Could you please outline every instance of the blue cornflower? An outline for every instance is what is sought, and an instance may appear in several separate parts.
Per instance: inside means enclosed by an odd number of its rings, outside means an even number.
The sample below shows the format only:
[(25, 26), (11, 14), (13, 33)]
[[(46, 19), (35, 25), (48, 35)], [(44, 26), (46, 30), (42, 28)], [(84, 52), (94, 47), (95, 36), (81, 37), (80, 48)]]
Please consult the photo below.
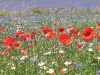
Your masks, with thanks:
[(80, 63), (75, 65), (77, 66), (75, 67), (79, 68), (83, 65)]
[(100, 70), (98, 70), (97, 69), (96, 74), (100, 74)]
[(31, 43), (35, 40), (32, 40), (34, 39), (30, 40), (27, 42)]
[(6, 48), (3, 46), (1, 46), (1, 48)]
[(30, 62), (35, 62), (37, 59), (37, 57), (32, 57), (34, 58), (30, 58)]

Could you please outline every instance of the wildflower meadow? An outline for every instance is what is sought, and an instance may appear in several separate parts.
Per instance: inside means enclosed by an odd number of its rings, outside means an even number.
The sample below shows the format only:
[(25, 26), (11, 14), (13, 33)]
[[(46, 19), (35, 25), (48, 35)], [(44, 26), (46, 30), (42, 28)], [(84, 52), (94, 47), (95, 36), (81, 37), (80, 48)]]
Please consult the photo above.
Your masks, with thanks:
[(76, 15), (64, 14), (57, 15), (57, 14), (51, 15), (53, 14), (44, 15), (40, 14), (23, 16), (7, 16), (0, 18), (0, 75), (100, 75), (100, 15), (99, 13), (91, 14), (82, 14), (80, 13)]

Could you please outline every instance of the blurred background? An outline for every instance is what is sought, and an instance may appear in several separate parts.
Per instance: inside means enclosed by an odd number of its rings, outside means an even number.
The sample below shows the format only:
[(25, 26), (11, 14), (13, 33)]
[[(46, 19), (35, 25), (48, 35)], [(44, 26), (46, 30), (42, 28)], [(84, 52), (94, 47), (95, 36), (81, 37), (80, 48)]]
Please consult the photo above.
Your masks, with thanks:
[(44, 9), (54, 9), (52, 10), (57, 9), (76, 9), (80, 10), (89, 9), (97, 9), (98, 8), (99, 10), (100, 6), (100, 0), (0, 0), (0, 11), (12, 12), (12, 11), (16, 12), (19, 11), (24, 12), (25, 11), (29, 11), (31, 8), (36, 7), (40, 7)]

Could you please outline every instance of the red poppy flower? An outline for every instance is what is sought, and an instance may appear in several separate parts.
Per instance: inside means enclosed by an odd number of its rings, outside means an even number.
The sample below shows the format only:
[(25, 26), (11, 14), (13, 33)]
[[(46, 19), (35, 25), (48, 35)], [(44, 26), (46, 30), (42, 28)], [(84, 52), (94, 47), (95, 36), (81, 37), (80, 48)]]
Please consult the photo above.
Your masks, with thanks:
[(17, 17), (15, 20), (14, 18), (14, 23), (17, 23), (18, 21)]
[(90, 29), (89, 27), (85, 29), (82, 34), (83, 40), (86, 42), (92, 41), (94, 38), (95, 32), (91, 27)]
[(5, 49), (2, 53), (3, 56), (8, 56), (9, 55), (7, 51)]
[(14, 56), (11, 57), (12, 60), (16, 60), (16, 57)]
[(28, 51), (26, 50), (21, 50), (21, 54), (22, 52), (23, 56), (27, 56), (28, 55)]
[(65, 28), (63, 27), (59, 27), (58, 30), (60, 33), (64, 33), (65, 32)]
[(99, 41), (100, 39), (100, 32), (97, 37), (98, 39)]
[(47, 37), (49, 40), (54, 38), (58, 35), (53, 31), (49, 32), (49, 33)]
[(36, 37), (37, 33), (34, 31), (33, 30), (30, 34), (32, 40), (33, 39)]
[(34, 45), (33, 44), (29, 44), (28, 47), (33, 49), (34, 47)]
[(97, 26), (98, 29), (100, 29), (100, 21)]
[(22, 36), (23, 40), (28, 42), (29, 41), (31, 40), (31, 36), (28, 34), (23, 34)]
[(3, 41), (6, 42), (11, 43), (15, 43), (16, 42), (16, 38), (10, 37), (12, 36), (8, 36), (4, 38)]
[(73, 26), (71, 25), (67, 26), (70, 28), (68, 29), (73, 29)]
[(70, 44), (71, 42), (72, 41), (70, 36), (66, 34), (61, 34), (58, 39), (60, 40), (58, 41), (64, 45), (62, 46), (66, 46)]
[(6, 28), (5, 27), (1, 27), (0, 30), (0, 32), (4, 32)]
[(56, 27), (57, 25), (57, 23), (52, 24)]
[(98, 49), (100, 52), (100, 46), (99, 44)]
[(67, 72), (62, 69), (64, 68), (62, 68), (58, 71), (62, 74), (65, 74)]
[(78, 44), (77, 48), (79, 49), (83, 47), (82, 44)]
[(24, 32), (20, 30), (15, 33), (15, 37), (17, 38), (21, 37), (24, 33)]
[(15, 49), (19, 49), (21, 47), (22, 43), (20, 42), (18, 42), (14, 44)]
[(41, 30), (42, 35), (47, 37), (49, 40), (54, 38), (58, 35), (50, 28), (46, 27), (42, 27)]
[(42, 27), (41, 30), (41, 32), (43, 36), (48, 36), (49, 33), (52, 32), (52, 29), (49, 28), (45, 26), (46, 27)]
[(8, 36), (4, 38), (3, 41), (2, 47), (3, 46), (11, 50), (11, 51), (14, 50), (16, 41), (16, 39)]
[(70, 31), (72, 36), (74, 36), (78, 35), (79, 31), (78, 29), (73, 29), (71, 30)]
[(52, 75), (54, 75), (54, 73), (49, 74)]
[(61, 54), (59, 57), (60, 61), (62, 61), (63, 63), (64, 59), (64, 58)]
[(79, 52), (82, 52), (82, 49), (83, 45), (82, 44), (78, 44), (77, 48)]

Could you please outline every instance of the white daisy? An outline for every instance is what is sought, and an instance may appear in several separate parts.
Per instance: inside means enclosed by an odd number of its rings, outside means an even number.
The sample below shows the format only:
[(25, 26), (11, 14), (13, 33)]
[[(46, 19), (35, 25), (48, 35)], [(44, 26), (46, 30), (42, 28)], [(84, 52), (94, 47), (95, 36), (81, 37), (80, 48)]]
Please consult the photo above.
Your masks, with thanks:
[(50, 74), (53, 73), (54, 73), (54, 69), (50, 69), (46, 72)]

